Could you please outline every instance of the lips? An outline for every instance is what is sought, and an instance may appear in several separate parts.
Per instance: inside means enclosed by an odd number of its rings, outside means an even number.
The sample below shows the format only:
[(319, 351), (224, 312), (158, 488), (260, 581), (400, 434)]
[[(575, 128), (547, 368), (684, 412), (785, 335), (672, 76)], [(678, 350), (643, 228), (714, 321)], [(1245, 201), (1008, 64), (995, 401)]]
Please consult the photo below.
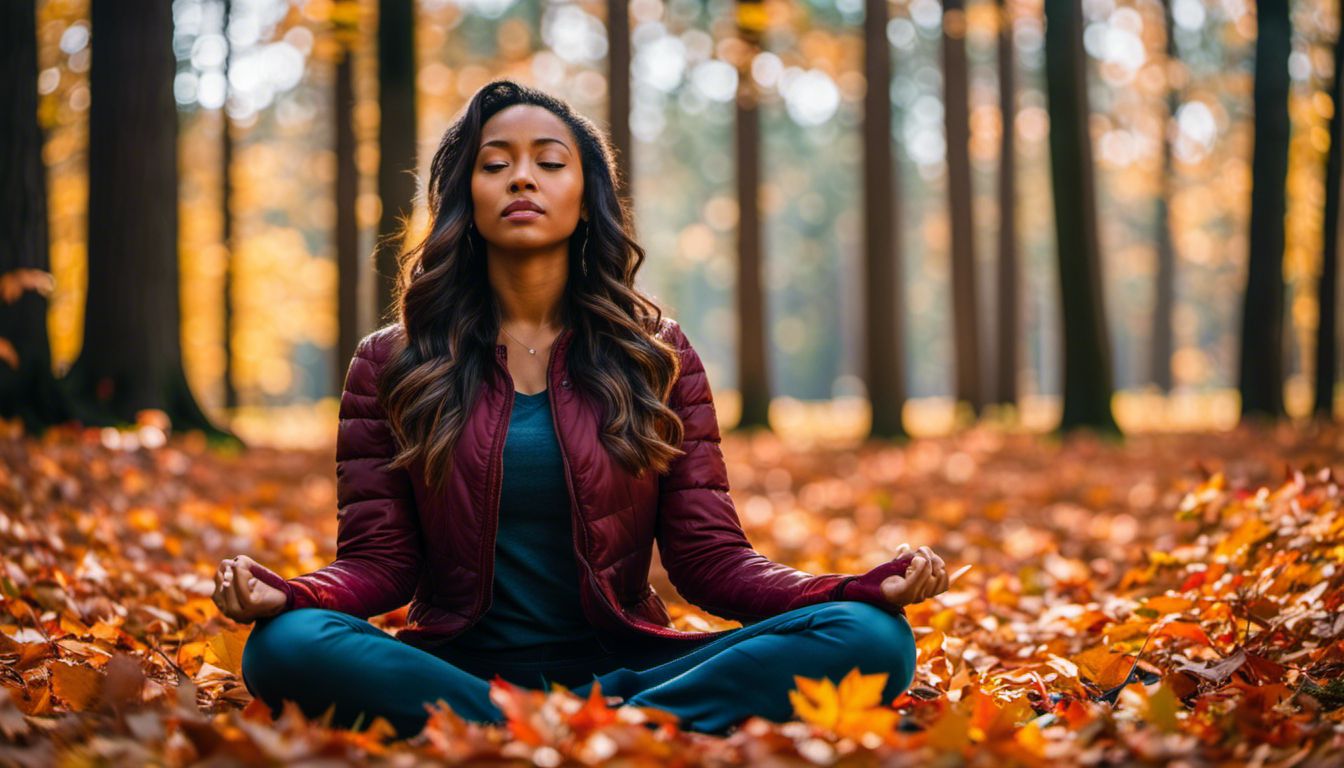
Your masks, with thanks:
[(512, 202), (504, 209), (501, 215), (506, 216), (519, 211), (532, 211), (539, 214), (544, 212), (541, 207), (529, 200), (525, 199), (520, 199)]

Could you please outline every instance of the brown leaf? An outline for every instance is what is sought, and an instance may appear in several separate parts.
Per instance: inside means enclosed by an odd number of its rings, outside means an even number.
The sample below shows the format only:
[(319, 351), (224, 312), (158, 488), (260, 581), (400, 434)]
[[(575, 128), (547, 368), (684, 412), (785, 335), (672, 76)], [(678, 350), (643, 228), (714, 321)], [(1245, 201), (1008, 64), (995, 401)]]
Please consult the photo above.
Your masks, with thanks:
[(102, 677), (96, 670), (82, 665), (74, 665), (59, 661), (51, 666), (52, 689), (55, 695), (61, 699), (74, 711), (83, 711), (94, 703), (99, 693)]

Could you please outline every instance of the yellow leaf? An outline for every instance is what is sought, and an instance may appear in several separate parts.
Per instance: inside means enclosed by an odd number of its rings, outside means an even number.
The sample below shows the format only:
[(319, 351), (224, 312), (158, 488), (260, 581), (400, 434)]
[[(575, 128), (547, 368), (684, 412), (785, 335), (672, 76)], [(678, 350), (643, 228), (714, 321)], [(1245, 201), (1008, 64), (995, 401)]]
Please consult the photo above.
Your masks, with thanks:
[(1177, 711), (1182, 708), (1173, 690), (1167, 683), (1163, 682), (1156, 691), (1148, 696), (1147, 707), (1147, 721), (1152, 723), (1166, 733), (1175, 733), (1179, 728), (1179, 721), (1177, 717)]
[(789, 691), (789, 698), (797, 716), (804, 721), (824, 728), (833, 729), (839, 718), (839, 699), (837, 689), (828, 678), (814, 680), (795, 675), (796, 690)]
[(241, 673), (241, 663), (244, 646), (249, 633), (246, 629), (235, 631), (225, 631), (212, 637), (207, 641), (206, 650), (206, 661), (211, 663), (236, 675)]
[(888, 673), (863, 674), (854, 666), (837, 687), (828, 677), (815, 680), (794, 675), (797, 690), (788, 692), (797, 717), (808, 723), (834, 731), (838, 736), (859, 739), (870, 732), (886, 738), (892, 734), (899, 715), (895, 710), (882, 705), (882, 693), (888, 678)]
[(888, 677), (888, 673), (862, 674), (857, 667), (853, 667), (841, 681), (838, 688), (839, 699), (848, 708), (865, 708), (881, 705), (881, 695)]

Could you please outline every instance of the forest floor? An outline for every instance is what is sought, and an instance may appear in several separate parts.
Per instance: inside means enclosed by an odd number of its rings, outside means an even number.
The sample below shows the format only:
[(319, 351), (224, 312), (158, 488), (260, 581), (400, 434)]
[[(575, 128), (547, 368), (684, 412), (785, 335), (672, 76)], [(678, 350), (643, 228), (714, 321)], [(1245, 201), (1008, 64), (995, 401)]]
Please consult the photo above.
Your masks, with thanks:
[[(509, 725), (482, 726), (437, 707), (417, 737), (392, 741), (379, 721), (360, 733), (328, 728), (289, 707), (275, 723), (240, 683), (239, 662), (249, 628), (222, 618), (209, 597), (218, 560), (243, 552), (291, 577), (331, 561), (335, 535), (335, 475), (332, 451), (255, 449), (227, 455), (147, 425), (137, 432), (55, 430), (40, 442), (9, 431), (0, 446), (0, 765), (32, 765), (341, 762), (403, 765), (495, 761), (549, 766), (618, 760), (630, 764), (1149, 764), (1327, 765), (1344, 750), (1344, 527), (1338, 474), (1344, 470), (1344, 430), (1306, 425), (1198, 434), (1141, 434), (1119, 441), (1057, 439), (987, 427), (899, 444), (799, 448), (770, 434), (724, 434), (724, 449), (739, 517), (758, 551), (811, 572), (860, 572), (887, 559), (897, 543), (928, 544), (954, 569), (972, 566), (947, 592), (907, 608), (919, 648), (916, 682), (895, 701), (877, 701), (872, 679), (800, 684), (791, 699), (799, 719), (781, 725), (754, 717), (725, 739), (685, 732), (654, 710), (608, 707), (604, 699), (493, 686)], [(685, 630), (735, 626), (680, 602), (657, 564), (652, 581)], [(389, 631), (404, 620), (404, 609), (374, 620)]]

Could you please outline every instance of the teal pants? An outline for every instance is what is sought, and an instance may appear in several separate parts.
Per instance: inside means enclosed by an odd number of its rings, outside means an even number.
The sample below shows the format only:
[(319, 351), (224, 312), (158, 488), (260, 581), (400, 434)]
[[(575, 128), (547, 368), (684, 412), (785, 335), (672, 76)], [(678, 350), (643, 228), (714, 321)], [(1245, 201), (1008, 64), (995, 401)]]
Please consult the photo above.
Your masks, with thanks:
[(680, 717), (680, 728), (721, 736), (753, 714), (779, 723), (795, 718), (787, 693), (795, 687), (793, 675), (839, 681), (855, 665), (865, 674), (888, 673), (882, 699), (885, 705), (911, 685), (917, 651), (908, 620), (861, 601), (835, 601), (806, 606), (731, 630), (727, 635), (702, 643), (651, 638), (652, 642), (623, 649), (601, 649), (590, 659), (566, 665), (544, 662), (501, 664), (464, 657), (449, 646), (434, 654), (398, 640), (364, 620), (335, 611), (313, 608), (295, 609), (257, 622), (245, 646), (241, 668), (247, 688), (277, 713), (283, 700), (294, 700), (308, 717), (318, 717), (334, 704), (333, 725), (348, 728), (380, 716), (388, 720), (403, 739), (420, 732), (428, 716), (424, 705), (442, 699), (463, 718), (484, 723), (502, 723), (505, 716), (489, 699), (489, 680), (496, 673), (512, 683), (541, 691), (558, 682), (582, 697), (598, 682), (604, 696), (621, 696), (627, 705), (662, 708)]

